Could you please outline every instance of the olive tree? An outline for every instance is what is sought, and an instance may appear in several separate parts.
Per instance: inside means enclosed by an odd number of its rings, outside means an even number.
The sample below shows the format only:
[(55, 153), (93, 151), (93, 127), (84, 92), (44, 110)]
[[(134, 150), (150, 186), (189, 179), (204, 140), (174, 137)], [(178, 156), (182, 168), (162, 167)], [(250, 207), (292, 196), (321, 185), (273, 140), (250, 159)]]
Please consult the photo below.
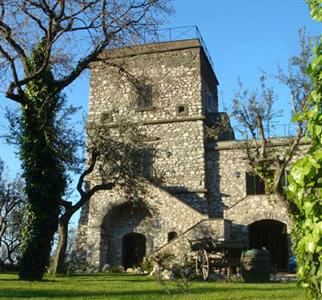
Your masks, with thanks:
[[(237, 91), (233, 100), (233, 116), (245, 127), (252, 137), (252, 141), (246, 142), (247, 160), (252, 169), (264, 182), (268, 192), (276, 195), (279, 203), (286, 207), (293, 222), (292, 235), (298, 267), (298, 273), (301, 285), (307, 289), (308, 299), (321, 299), (322, 292), (321, 243), (322, 231), (321, 178), (322, 162), (321, 139), (322, 128), (321, 107), (321, 89), (322, 85), (321, 66), (322, 56), (321, 39), (315, 45), (312, 38), (306, 38), (303, 29), (300, 33), (300, 55), (291, 58), (287, 74), (280, 69), (276, 78), (289, 87), (293, 112), (291, 121), (296, 125), (297, 130), (294, 135), (284, 140), (284, 146), (277, 149), (274, 146), (274, 141), (267, 133), (266, 128), (270, 128), (270, 124), (276, 115), (273, 109), (273, 105), (277, 98), (274, 89), (265, 87), (265, 78), (261, 78), (261, 92), (251, 91), (242, 88)], [(314, 18), (321, 22), (321, 5), (316, 1), (307, 1), (311, 8)], [(310, 145), (306, 154), (294, 163), (295, 154), (302, 142)], [(288, 178), (289, 184), (287, 189), (283, 189), (281, 185), (282, 176), (286, 168), (290, 168), (290, 174)]]
[[(274, 88), (267, 86), (267, 75), (260, 76), (260, 88), (252, 90), (244, 88), (241, 83), (232, 100), (232, 115), (240, 126), (242, 133), (246, 139), (245, 143), (246, 153), (246, 160), (251, 167), (253, 172), (263, 180), (267, 194), (275, 194), (278, 204), (285, 207), (291, 217), (297, 210), (296, 206), (287, 199), (285, 190), (282, 184), (286, 169), (288, 169), (303, 140), (307, 128), (306, 123), (299, 119), (294, 121), (293, 124), (296, 129), (292, 136), (287, 137), (283, 139), (281, 147), (276, 148), (276, 137), (272, 136), (274, 121), (284, 113), (280, 110), (275, 110), (275, 105), (278, 100), (278, 96)], [(290, 58), (287, 73), (279, 67), (277, 75), (272, 75), (272, 79), (277, 80), (288, 87), (291, 98), (290, 104), (293, 116), (303, 111), (307, 103), (308, 96), (312, 89), (312, 82), (306, 71), (313, 53), (312, 46), (312, 38), (307, 36), (304, 29), (299, 30), (299, 41), (300, 51), (299, 55)]]

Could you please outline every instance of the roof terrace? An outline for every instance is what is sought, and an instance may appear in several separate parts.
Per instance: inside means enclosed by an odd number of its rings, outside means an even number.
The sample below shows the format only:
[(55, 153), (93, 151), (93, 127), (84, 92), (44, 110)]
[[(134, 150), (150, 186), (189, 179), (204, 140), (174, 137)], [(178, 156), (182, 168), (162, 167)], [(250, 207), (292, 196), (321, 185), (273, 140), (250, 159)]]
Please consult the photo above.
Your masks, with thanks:
[(197, 39), (202, 47), (212, 68), (214, 67), (211, 57), (204, 41), (198, 27), (195, 24), (190, 26), (186, 26), (170, 28), (157, 28), (153, 31), (151, 30), (143, 32), (143, 38), (146, 43), (161, 43), (166, 42), (177, 41)]

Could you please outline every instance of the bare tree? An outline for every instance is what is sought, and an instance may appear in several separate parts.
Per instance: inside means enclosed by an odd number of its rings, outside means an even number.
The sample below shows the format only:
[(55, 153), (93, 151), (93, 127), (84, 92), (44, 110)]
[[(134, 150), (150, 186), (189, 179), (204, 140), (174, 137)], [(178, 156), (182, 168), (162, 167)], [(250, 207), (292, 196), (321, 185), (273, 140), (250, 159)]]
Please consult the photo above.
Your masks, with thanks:
[(274, 105), (277, 100), (277, 96), (273, 88), (267, 87), (265, 74), (260, 79), (260, 89), (251, 91), (244, 88), (241, 83), (233, 98), (232, 115), (245, 131), (242, 132), (252, 139), (245, 141), (247, 157), (247, 161), (256, 175), (258, 175), (264, 182), (267, 193), (275, 194), (280, 203), (286, 208), (291, 215), (295, 208), (294, 204), (288, 202), (281, 182), (286, 169), (299, 147), (306, 131), (306, 124), (295, 117), (302, 112), (306, 104), (308, 96), (312, 88), (311, 80), (306, 71), (312, 56), (312, 38), (306, 36), (304, 29), (300, 29), (299, 34), (300, 54), (290, 58), (287, 73), (280, 68), (278, 70), (278, 74), (273, 77), (289, 88), (291, 99), (293, 121), (296, 127), (296, 133), (283, 141), (283, 146), (276, 148), (276, 138), (272, 137), (273, 127), (272, 122), (283, 113), (280, 111), (274, 111)]
[[(28, 96), (24, 92), (28, 83), (38, 78), (50, 65), (55, 76), (54, 89), (51, 94), (47, 95), (47, 99), (57, 94), (77, 78), (103, 50), (131, 45), (145, 42), (146, 38), (161, 21), (159, 14), (170, 12), (165, 0), (115, 0), (109, 1), (103, 0), (0, 0), (0, 16), (1, 48), (0, 46), (3, 85), (7, 97), (22, 104), (28, 104)], [(30, 61), (33, 48), (42, 44), (43, 56), (41, 63), (33, 68)]]
[(162, 20), (162, 14), (171, 12), (165, 0), (0, 0), (0, 61), (2, 89), (7, 97), (20, 105), (21, 113), (22, 135), (20, 142), (20, 154), (26, 186), (26, 192), (28, 201), (27, 210), (28, 211), (23, 232), (22, 253), (20, 275), (21, 279), (37, 280), (42, 278), (48, 264), (52, 240), (58, 224), (59, 208), (66, 186), (66, 168), (63, 154), (59, 158), (59, 133), (53, 125), (62, 103), (61, 91), (70, 84), (105, 50), (144, 42), (144, 40)]
[(21, 230), (23, 222), (23, 211), (26, 201), (23, 191), (23, 183), (19, 177), (13, 180), (9, 180), (6, 176), (4, 170), (4, 164), (2, 160), (0, 160), (0, 251), (2, 254), (0, 257), (0, 264), (8, 264), (12, 265), (16, 263), (19, 256), (19, 248), (21, 237)]

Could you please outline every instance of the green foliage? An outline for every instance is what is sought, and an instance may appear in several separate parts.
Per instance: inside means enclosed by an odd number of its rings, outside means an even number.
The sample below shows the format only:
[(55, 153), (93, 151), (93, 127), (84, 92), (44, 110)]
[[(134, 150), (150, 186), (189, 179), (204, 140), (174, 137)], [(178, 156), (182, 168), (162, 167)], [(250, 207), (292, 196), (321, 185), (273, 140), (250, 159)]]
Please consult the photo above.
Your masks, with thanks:
[(311, 12), (312, 18), (317, 21), (322, 22), (322, 4), (321, 0), (306, 0), (310, 8)]
[(109, 272), (117, 274), (120, 273), (124, 273), (124, 268), (121, 266), (111, 266), (108, 270)]
[(275, 111), (273, 108), (277, 99), (277, 95), (273, 88), (267, 86), (266, 82), (267, 80), (266, 76), (263, 75), (259, 77), (260, 89), (250, 90), (245, 88), (240, 80), (238, 81), (239, 86), (238, 90), (234, 91), (234, 95), (232, 99), (232, 109), (231, 116), (237, 121), (239, 125), (237, 130), (241, 133), (243, 138), (248, 139), (250, 134), (251, 139), (256, 139), (261, 138), (259, 135), (259, 127), (263, 127), (264, 133), (263, 131), (264, 136), (270, 128), (272, 120), (281, 116), (282, 111)]
[[(63, 164), (59, 159), (57, 149), (57, 136), (54, 124), (55, 118), (60, 108), (62, 101), (61, 97), (57, 96), (52, 96), (55, 92), (55, 88), (53, 84), (53, 77), (49, 67), (42, 75), (29, 83), (25, 91), (28, 98), (28, 104), (22, 106), (21, 124), (22, 134), (20, 141), (20, 155), (22, 160), (23, 174), (26, 184), (26, 193), (28, 201), (25, 213), (25, 220), (22, 235), (23, 238), (21, 246), (22, 255), (20, 263), (21, 265), (20, 278), (25, 279), (38, 280), (42, 278), (48, 264), (53, 236), (57, 229), (60, 202), (65, 191), (66, 183), (65, 168)], [(40, 42), (33, 50), (29, 64), (36, 71), (43, 62), (43, 54), (42, 45)]]
[(148, 271), (146, 272), (151, 273), (151, 271), (152, 271), (155, 264), (155, 263), (151, 257), (144, 257), (142, 263), (140, 264), (140, 268), (141, 267), (143, 271)]
[[(322, 299), (322, 151), (321, 147), (322, 143), (322, 44), (320, 39), (315, 49), (315, 55), (307, 71), (311, 78), (313, 83), (314, 89), (309, 95), (306, 110), (301, 114), (296, 116), (296, 119), (307, 123), (308, 135), (312, 142), (309, 152), (301, 159), (296, 162), (292, 167), (289, 178), (289, 190), (288, 195), (289, 199), (295, 203), (299, 211), (295, 217), (295, 228), (293, 234), (295, 241), (295, 248), (299, 267), (298, 272), (301, 285), (307, 288), (309, 299)], [(321, 5), (316, 1), (309, 1), (312, 10), (312, 14), (316, 19), (321, 20)]]

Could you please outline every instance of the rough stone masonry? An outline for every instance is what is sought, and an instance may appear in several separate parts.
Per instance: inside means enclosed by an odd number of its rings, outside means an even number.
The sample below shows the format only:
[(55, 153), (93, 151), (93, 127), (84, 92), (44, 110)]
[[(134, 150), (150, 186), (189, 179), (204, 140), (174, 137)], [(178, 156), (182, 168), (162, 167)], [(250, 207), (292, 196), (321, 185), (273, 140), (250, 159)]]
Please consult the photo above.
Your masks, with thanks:
[[(142, 179), (147, 191), (144, 195), (144, 205), (136, 206), (120, 187), (107, 191), (98, 192), (82, 210), (75, 247), (82, 261), (98, 269), (102, 268), (105, 264), (129, 266), (137, 264), (142, 257), (161, 251), (168, 251), (178, 256), (190, 251), (189, 240), (206, 237), (210, 237), (217, 240), (239, 240), (250, 246), (249, 228), (253, 224), (261, 224), (258, 228), (267, 234), (267, 226), (282, 225), (273, 232), (281, 235), (280, 240), (275, 241), (279, 247), (289, 248), (287, 238), (290, 228), (290, 221), (285, 210), (274, 203), (271, 196), (263, 195), (246, 195), (246, 174), (250, 169), (245, 160), (245, 151), (235, 140), (226, 114), (218, 112), (217, 78), (202, 45), (198, 39), (161, 43), (107, 51), (105, 54), (111, 63), (98, 62), (91, 65), (89, 120), (93, 123), (107, 122), (116, 124), (120, 119), (139, 124), (147, 137), (147, 149), (153, 147), (153, 154), (144, 162), (145, 174)], [(208, 128), (220, 129), (216, 140), (208, 136)], [(287, 260), (288, 250), (283, 255), (283, 263)], [(93, 177), (88, 184), (94, 184), (96, 179)], [(223, 129), (219, 128), (223, 122), (227, 125)], [(155, 178), (163, 178), (156, 184)], [(120, 65), (126, 73), (120, 72)]]

